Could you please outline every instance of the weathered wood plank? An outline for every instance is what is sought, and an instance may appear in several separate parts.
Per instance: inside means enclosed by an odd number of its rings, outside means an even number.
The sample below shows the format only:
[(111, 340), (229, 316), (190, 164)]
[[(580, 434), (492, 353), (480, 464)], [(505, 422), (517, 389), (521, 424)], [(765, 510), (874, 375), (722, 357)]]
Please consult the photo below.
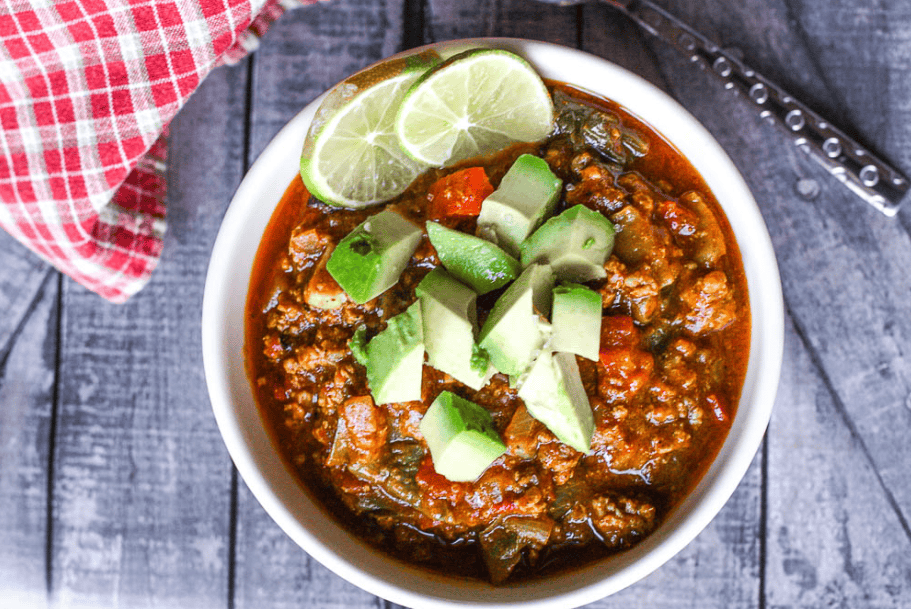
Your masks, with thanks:
[(581, 44), (581, 49), (604, 58), (644, 78), (660, 88), (667, 90), (667, 84), (660, 70), (643, 32), (629, 19), (618, 12), (598, 3), (584, 5)]
[(572, 46), (577, 46), (578, 35), (577, 18), (578, 10), (574, 7), (560, 7), (522, 0), (483, 0), (479, 2), (466, 3), (455, 0), (428, 0), (427, 7), (428, 42), (477, 37), (516, 37), (547, 41)]
[(274, 523), (242, 482), (238, 492), (237, 569), (235, 592), (235, 606), (239, 609), (247, 608), (296, 609), (303, 607), (318, 609), (384, 609), (384, 601), (341, 579), (308, 555), (298, 546)]
[(862, 440), (855, 435), (844, 405), (820, 372), (815, 358), (791, 325), (786, 335), (786, 365), (769, 433), (768, 536), (766, 602), (768, 607), (911, 607), (911, 536), (883, 492), (881, 481)]
[(50, 276), (42, 285), (34, 305), (28, 313), (0, 372), (0, 597), (6, 607), (47, 607), (46, 561), (47, 532), (48, 470), (51, 437), (57, 337), (58, 280), (56, 276)]
[[(750, 65), (778, 83), (849, 134), (890, 160), (907, 175), (911, 170), (911, 152), (906, 144), (911, 134), (906, 101), (911, 95), (911, 68), (906, 60), (909, 44), (905, 34), (911, 25), (911, 5), (905, 2), (799, 2), (780, 0), (773, 2), (749, 1), (732, 4), (721, 0), (710, 0), (696, 4), (679, 0), (658, 0), (660, 4), (735, 54), (741, 54)], [(676, 61), (664, 64), (669, 77), (678, 72), (683, 80), (691, 71)], [(827, 190), (838, 191), (838, 184), (826, 176), (824, 180)], [(770, 145), (787, 140), (778, 132), (771, 138)], [(902, 218), (907, 228), (910, 215), (906, 210)], [(664, 50), (664, 44), (655, 42), (656, 48)], [(825, 175), (818, 168), (815, 175)]]
[(48, 275), (54, 272), (51, 267), (5, 232), (0, 231), (0, 282), (0, 311), (5, 312), (0, 318), (0, 363), (12, 347), (12, 342), (33, 305)]
[[(352, 73), (401, 49), (403, 35), (402, 18), (405, 13), (402, 1), (368, 2), (361, 0), (337, 0), (290, 12), (269, 31), (254, 59), (250, 163), (254, 160), (282, 126), (316, 96)], [(343, 608), (350, 609), (384, 607), (384, 602), (341, 579), (310, 557), (279, 529), (242, 483), (238, 492), (234, 605), (239, 609), (307, 607), (314, 609)]]
[(124, 306), (112, 306), (68, 280), (64, 285), (59, 414), (53, 510), (52, 569), (54, 598), (60, 606), (125, 607), (226, 607), (228, 599), (230, 504), (230, 463), (209, 407), (201, 362), (199, 314), (208, 259), (221, 216), (240, 178), (242, 166), (245, 70), (217, 69), (203, 84), (172, 126), (169, 203), (170, 223), (162, 259), (149, 285)]

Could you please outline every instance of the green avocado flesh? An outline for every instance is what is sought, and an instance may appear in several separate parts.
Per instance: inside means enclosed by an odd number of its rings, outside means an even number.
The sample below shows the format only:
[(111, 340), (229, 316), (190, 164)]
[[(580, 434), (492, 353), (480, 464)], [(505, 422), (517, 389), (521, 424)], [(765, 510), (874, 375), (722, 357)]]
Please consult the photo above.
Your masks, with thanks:
[(379, 295), (395, 284), (417, 247), (423, 234), (420, 228), (394, 211), (385, 210), (365, 220), (340, 242), (327, 262), (326, 269), (355, 303), (363, 304)]
[(517, 376), (525, 372), (545, 342), (550, 332), (550, 324), (544, 319), (550, 312), (554, 277), (549, 265), (533, 264), (526, 269), (518, 279), (509, 286), (495, 303), (480, 333), (479, 344), (489, 353), (491, 361), (495, 368), (504, 374)]
[(602, 311), (602, 299), (600, 294), (584, 286), (577, 284), (565, 284), (554, 288), (551, 320), (552, 326), (551, 348), (555, 351), (574, 353), (591, 360), (598, 360)]
[(424, 358), (423, 325), (420, 304), (416, 301), (404, 312), (389, 319), (386, 328), (374, 337), (366, 346), (366, 365), (368, 382), (374, 401), (377, 405), (389, 403), (421, 400), (421, 383)]
[(574, 353), (559, 353), (552, 355), (548, 349), (539, 355), (517, 394), (524, 402), (529, 414), (544, 424), (559, 440), (581, 452), (589, 452), (594, 428), (594, 420), (591, 407), (583, 386)]
[(365, 325), (361, 325), (356, 328), (354, 333), (348, 343), (350, 349), (355, 360), (362, 365), (366, 366), (368, 361), (367, 356), (367, 343), (366, 332), (367, 330)]
[(549, 314), (554, 278), (549, 266), (533, 263), (503, 293), (494, 305), (481, 330), (479, 344), (490, 356), (490, 360), (496, 369), (505, 374), (517, 376), (526, 371), (550, 333), (550, 324), (542, 318)]
[(576, 205), (569, 208), (559, 215), (548, 220), (520, 245), (522, 266), (526, 266), (534, 262), (545, 262), (551, 265), (558, 279), (567, 281), (584, 282), (602, 278), (606, 276), (603, 266), (613, 247), (615, 230), (613, 224), (601, 214), (582, 205)]
[(476, 301), (477, 293), (457, 280), (443, 268), (437, 267), (425, 276), (416, 288), (424, 323), (424, 342), (428, 357), (428, 364), (476, 390), (484, 386), (495, 371), (489, 366), (486, 352), (480, 349), (475, 341), (477, 330)]
[(520, 245), (545, 218), (552, 214), (562, 188), (562, 181), (553, 174), (546, 161), (533, 155), (523, 154), (515, 162), (503, 177), (497, 189), (483, 201), (481, 211), (478, 217), (479, 236), (495, 243), (508, 253), (517, 257), (520, 252)]
[(448, 391), (443, 391), (430, 406), (420, 424), (419, 428), (430, 450), (435, 471), (453, 482), (468, 482), (476, 480), (494, 461), (506, 452), (506, 446), (493, 427), (491, 416), (485, 409)]
[(496, 245), (483, 239), (445, 227), (435, 222), (427, 222), (426, 226), (429, 238), (443, 266), (457, 279), (469, 286), (479, 294), (484, 294), (504, 286), (517, 277), (521, 269), (519, 262)]

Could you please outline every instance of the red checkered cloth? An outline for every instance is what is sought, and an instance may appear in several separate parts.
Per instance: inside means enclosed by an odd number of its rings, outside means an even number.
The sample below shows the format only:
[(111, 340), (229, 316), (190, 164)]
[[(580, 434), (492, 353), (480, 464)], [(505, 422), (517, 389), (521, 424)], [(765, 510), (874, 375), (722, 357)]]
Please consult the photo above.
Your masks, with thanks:
[(122, 302), (146, 284), (160, 257), (165, 223), (167, 125), (207, 74), (219, 64), (236, 62), (257, 45), (259, 37), (287, 8), (316, 0), (0, 0), (0, 225), (28, 247), (75, 280), (113, 302)]

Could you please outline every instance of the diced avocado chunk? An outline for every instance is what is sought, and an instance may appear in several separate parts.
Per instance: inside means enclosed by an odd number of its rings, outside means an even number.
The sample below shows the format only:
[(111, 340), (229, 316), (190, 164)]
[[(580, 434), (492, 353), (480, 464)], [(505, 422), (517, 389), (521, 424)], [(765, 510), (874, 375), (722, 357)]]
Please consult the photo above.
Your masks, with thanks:
[(354, 333), (348, 343), (350, 349), (355, 360), (366, 367), (367, 363), (367, 349), (366, 326), (362, 324), (356, 328)]
[(429, 447), (435, 471), (453, 482), (468, 482), (476, 480), (494, 461), (506, 452), (505, 445), (493, 426), (490, 414), (483, 408), (448, 391), (443, 391), (430, 406), (420, 424), (419, 428)]
[(573, 353), (591, 360), (597, 360), (599, 355), (600, 330), (602, 309), (602, 300), (600, 294), (584, 286), (577, 284), (565, 284), (554, 288), (551, 320), (552, 328), (551, 348), (556, 351)]
[(562, 181), (555, 176), (543, 159), (524, 153), (514, 163), (504, 176), (496, 190), (483, 201), (478, 220), (478, 235), (497, 244), (508, 253), (514, 256), (519, 256), (521, 243), (552, 213), (561, 192)]
[(484, 386), (495, 372), (489, 364), (486, 352), (480, 349), (475, 340), (477, 329), (476, 300), (477, 294), (470, 288), (461, 283), (441, 267), (437, 267), (422, 279), (415, 290), (420, 300), (422, 317), (424, 321), (424, 342), (428, 357), (428, 364), (476, 390)]
[(533, 264), (527, 268), (517, 280), (507, 288), (494, 305), (480, 333), (479, 344), (489, 353), (491, 361), (495, 368), (504, 374), (517, 376), (525, 372), (549, 336), (550, 327), (545, 319), (550, 313), (554, 275), (548, 265)]
[(376, 404), (421, 400), (421, 386), (424, 357), (423, 327), (420, 303), (415, 302), (404, 312), (389, 319), (386, 328), (376, 335), (366, 346), (366, 364), (368, 384)]
[(613, 247), (615, 230), (613, 225), (605, 216), (582, 205), (576, 205), (569, 208), (559, 215), (548, 220), (521, 245), (521, 259), (523, 266), (536, 262), (547, 262), (552, 266), (558, 279), (567, 281), (584, 282), (605, 277), (606, 273), (603, 266)]
[(543, 424), (562, 442), (581, 452), (586, 453), (590, 450), (594, 426), (594, 419), (588, 397), (582, 384), (575, 355), (568, 353), (551, 354), (550, 350), (545, 350), (539, 355), (518, 392), (518, 396), (523, 400), (529, 413)]
[(504, 286), (517, 277), (521, 270), (518, 260), (508, 254), (495, 244), (480, 238), (448, 228), (436, 222), (427, 222), (427, 234), (442, 264), (455, 278), (469, 286), (479, 294), (485, 294), (493, 290)]
[(417, 247), (423, 234), (420, 228), (394, 211), (385, 210), (368, 218), (342, 239), (328, 260), (326, 268), (335, 280), (356, 303), (363, 304), (395, 285)]

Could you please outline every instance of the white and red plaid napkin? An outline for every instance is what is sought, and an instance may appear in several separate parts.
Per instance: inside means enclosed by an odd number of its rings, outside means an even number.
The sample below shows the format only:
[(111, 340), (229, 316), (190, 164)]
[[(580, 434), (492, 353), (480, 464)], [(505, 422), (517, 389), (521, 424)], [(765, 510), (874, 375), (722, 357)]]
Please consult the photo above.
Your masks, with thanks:
[(288, 8), (314, 0), (0, 0), (0, 226), (70, 277), (113, 302), (122, 302), (146, 284), (161, 254), (165, 217), (167, 125), (207, 74), (221, 63), (235, 63), (256, 46), (259, 36)]

